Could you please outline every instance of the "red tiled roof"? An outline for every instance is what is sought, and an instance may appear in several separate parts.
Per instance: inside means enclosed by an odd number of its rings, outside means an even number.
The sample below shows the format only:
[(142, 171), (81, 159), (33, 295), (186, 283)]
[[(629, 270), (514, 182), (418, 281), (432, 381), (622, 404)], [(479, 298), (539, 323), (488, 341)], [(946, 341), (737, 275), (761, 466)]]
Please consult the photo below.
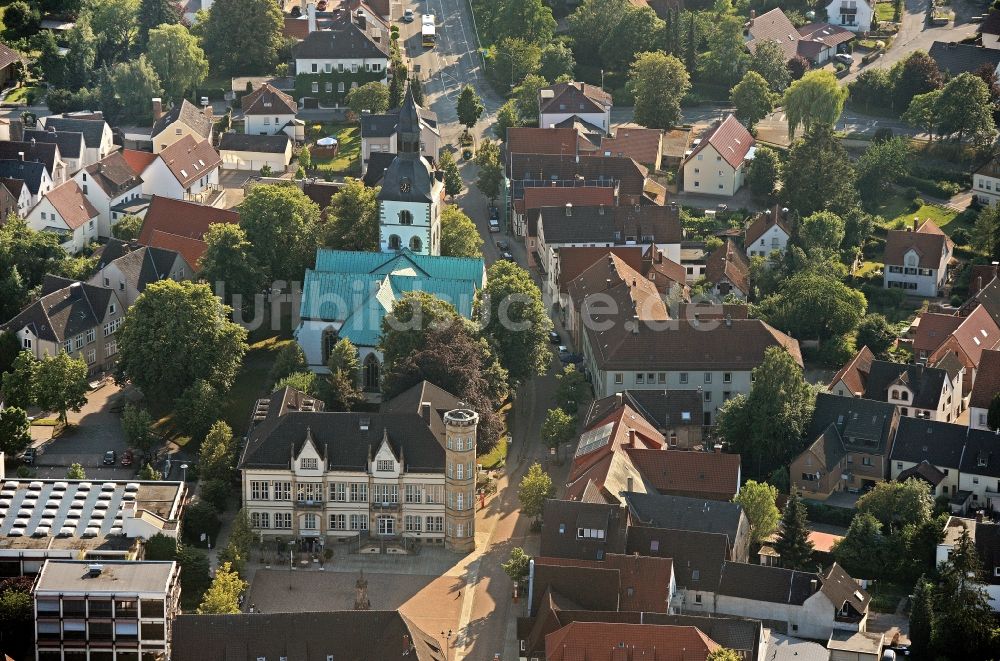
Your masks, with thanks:
[(807, 537), (813, 546), (813, 550), (817, 552), (828, 553), (832, 551), (835, 543), (843, 539), (843, 536), (817, 531), (810, 531)]
[(268, 83), (264, 83), (254, 91), (242, 97), (241, 106), (245, 115), (273, 115), (290, 114), (295, 115), (298, 111), (297, 105), (291, 96), (277, 89)]
[(189, 135), (185, 136), (163, 149), (158, 156), (181, 185), (183, 187), (204, 176), (221, 165), (221, 158), (208, 139), (199, 142)]
[(153, 196), (146, 214), (138, 241), (144, 245), (174, 250), (180, 253), (192, 268), (199, 269), (198, 263), (206, 248), (202, 238), (212, 223), (239, 223), (239, 213), (232, 210), (226, 210), (190, 202), (157, 196)]
[(1000, 350), (984, 350), (981, 355), (980, 361), (970, 399), (970, 406), (988, 410), (994, 398), (1000, 391)]
[(74, 179), (70, 180), (51, 190), (44, 196), (52, 205), (70, 229), (74, 230), (90, 220), (97, 217), (99, 213), (84, 195), (82, 190)]
[(647, 278), (654, 282), (661, 293), (667, 293), (672, 283), (676, 283), (684, 286), (686, 281), (686, 268), (682, 265), (667, 258), (660, 250), (654, 248), (650, 251), (656, 253), (648, 260)]
[(642, 248), (638, 246), (623, 246), (619, 247), (567, 247), (559, 249), (560, 291), (565, 293), (569, 284), (596, 262), (609, 254), (613, 254), (634, 270), (641, 271), (643, 259)]
[(962, 318), (957, 316), (938, 313), (922, 313), (919, 317), (919, 323), (913, 341), (913, 350), (932, 352), (938, 348), (958, 327), (962, 323)]
[(735, 244), (732, 240), (727, 238), (724, 243), (711, 253), (706, 260), (704, 276), (710, 283), (717, 284), (725, 279), (745, 295), (750, 295), (749, 277), (750, 273), (747, 257)]
[[(982, 305), (978, 305), (973, 312), (963, 319), (961, 323), (953, 332), (951, 337), (965, 353), (973, 365), (978, 365), (984, 350), (996, 348), (1000, 343), (1000, 328)], [(937, 360), (940, 356), (932, 356), (932, 360)]]
[(849, 387), (852, 396), (860, 396), (865, 390), (867, 377), (875, 357), (867, 346), (863, 346), (851, 360), (840, 369), (830, 382), (828, 389), (832, 390), (834, 385), (842, 381)]
[(797, 46), (801, 36), (787, 16), (780, 8), (775, 8), (752, 19), (749, 29), (750, 40), (746, 45), (752, 53), (761, 42), (770, 40), (779, 43), (784, 53), (786, 61), (791, 59), (797, 55)]
[(22, 61), (23, 59), (20, 53), (12, 49), (4, 44), (0, 43), (0, 69), (3, 69), (18, 61)]
[(284, 37), (294, 39), (298, 41), (304, 40), (309, 35), (308, 17), (304, 14), (299, 17), (293, 17), (285, 15), (282, 32)]
[(919, 259), (918, 266), (922, 268), (931, 268), (936, 269), (940, 267), (942, 255), (946, 251), (951, 252), (952, 243), (944, 233), (930, 220), (926, 220), (915, 231), (909, 230), (892, 230), (888, 232), (884, 255), (884, 261), (886, 265), (903, 266), (905, 254), (912, 249), (916, 251)]
[(661, 493), (669, 495), (713, 494), (720, 500), (730, 500), (737, 494), (740, 478), (740, 455), (678, 450), (649, 450), (628, 448), (627, 452), (633, 464), (649, 485)]
[(591, 661), (598, 659), (613, 661), (632, 661), (643, 659), (662, 661), (703, 661), (720, 646), (694, 626), (654, 625), (575, 621), (546, 636), (546, 661)]
[(981, 264), (973, 265), (972, 268), (969, 283), (969, 298), (974, 297), (979, 291), (993, 280), (1000, 272), (1000, 267), (995, 263), (991, 264)]
[(507, 132), (507, 139), (505, 147), (508, 154), (546, 154), (570, 156), (574, 156), (581, 151), (596, 151), (597, 147), (581, 136), (575, 129), (565, 128), (510, 127)]
[(581, 310), (587, 297), (598, 293), (610, 297), (634, 312), (639, 318), (649, 321), (663, 321), (669, 319), (667, 310), (659, 291), (654, 283), (646, 278), (640, 271), (627, 264), (624, 260), (613, 253), (606, 253), (604, 257), (595, 261), (576, 278), (568, 284), (567, 289), (577, 309)]
[(629, 126), (617, 128), (613, 137), (602, 137), (600, 150), (604, 155), (630, 157), (642, 164), (651, 165), (655, 164), (661, 155), (663, 134), (663, 130)]
[(120, 152), (126, 162), (137, 174), (141, 175), (145, 170), (158, 156), (150, 152), (127, 149), (122, 149)]
[(612, 102), (611, 95), (599, 87), (584, 82), (568, 82), (555, 84), (550, 87), (540, 90), (539, 95), (540, 100), (539, 105), (540, 113), (555, 112), (567, 112), (577, 114), (586, 114), (605, 111), (605, 106), (611, 106)]
[(574, 458), (569, 477), (570, 483), (575, 481), (601, 458), (621, 451), (622, 447), (630, 443), (631, 431), (635, 431), (635, 446), (651, 449), (662, 447), (665, 441), (664, 436), (649, 424), (642, 415), (626, 405), (591, 425), (585, 433), (612, 424), (611, 434), (606, 443)]
[(727, 163), (736, 168), (742, 164), (754, 143), (754, 138), (744, 126), (736, 119), (734, 115), (730, 114), (719, 124), (702, 136), (701, 142), (686, 160), (692, 160), (699, 153), (711, 145), (715, 150)]
[(779, 208), (776, 204), (772, 209), (758, 214), (746, 229), (744, 236), (744, 247), (747, 249), (761, 237), (767, 230), (776, 225), (785, 232), (786, 236), (791, 236), (791, 230), (787, 224)]

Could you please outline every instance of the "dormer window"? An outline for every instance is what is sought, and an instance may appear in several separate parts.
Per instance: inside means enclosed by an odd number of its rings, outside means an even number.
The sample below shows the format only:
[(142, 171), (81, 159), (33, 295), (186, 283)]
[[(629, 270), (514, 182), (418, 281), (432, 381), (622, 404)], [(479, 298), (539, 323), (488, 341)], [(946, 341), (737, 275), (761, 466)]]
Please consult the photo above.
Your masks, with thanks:
[(304, 470), (318, 470), (318, 458), (302, 458), (300, 461), (300, 468)]
[(381, 459), (376, 462), (376, 470), (379, 472), (392, 472), (394, 469), (394, 461), (390, 459), (388, 460)]

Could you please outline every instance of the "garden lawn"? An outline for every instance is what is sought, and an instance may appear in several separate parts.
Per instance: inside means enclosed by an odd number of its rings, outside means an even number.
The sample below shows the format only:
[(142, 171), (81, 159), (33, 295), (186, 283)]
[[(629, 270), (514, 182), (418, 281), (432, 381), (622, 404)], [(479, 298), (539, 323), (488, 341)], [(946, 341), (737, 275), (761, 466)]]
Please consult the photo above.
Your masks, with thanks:
[(339, 142), (339, 150), (337, 156), (330, 158), (312, 156), (312, 169), (323, 174), (351, 174), (360, 173), (360, 155), (361, 143), (359, 127), (355, 124), (350, 125), (342, 124), (324, 124), (324, 133), (316, 137), (335, 136)]
[(958, 215), (956, 211), (939, 205), (925, 204), (915, 211), (907, 210), (892, 218), (887, 217), (886, 226), (892, 229), (902, 229), (911, 225), (915, 217), (919, 219), (918, 224), (926, 220), (931, 220), (949, 235), (958, 227), (947, 228)]
[(478, 456), (478, 462), (484, 469), (488, 470), (501, 467), (504, 465), (506, 459), (508, 446), (505, 436), (502, 436), (493, 449), (489, 453)]
[(8, 94), (5, 100), (8, 103), (27, 103), (27, 97), (31, 92), (37, 100), (43, 89), (35, 86), (23, 86), (12, 90), (10, 94)]
[(875, 7), (875, 18), (879, 21), (892, 21), (894, 17), (894, 8), (892, 2), (879, 2)]

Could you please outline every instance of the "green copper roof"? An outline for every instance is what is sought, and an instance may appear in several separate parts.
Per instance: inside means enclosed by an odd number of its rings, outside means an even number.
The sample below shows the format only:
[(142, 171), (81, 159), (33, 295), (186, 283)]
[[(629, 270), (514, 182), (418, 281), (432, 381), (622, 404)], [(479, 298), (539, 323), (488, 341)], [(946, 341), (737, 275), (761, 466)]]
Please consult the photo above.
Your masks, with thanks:
[(485, 269), (482, 259), (433, 256), (416, 254), (406, 249), (393, 253), (346, 251), (318, 249), (316, 259), (316, 271), (335, 273), (372, 274), (410, 273), (427, 277), (472, 281), (478, 289), (484, 285)]

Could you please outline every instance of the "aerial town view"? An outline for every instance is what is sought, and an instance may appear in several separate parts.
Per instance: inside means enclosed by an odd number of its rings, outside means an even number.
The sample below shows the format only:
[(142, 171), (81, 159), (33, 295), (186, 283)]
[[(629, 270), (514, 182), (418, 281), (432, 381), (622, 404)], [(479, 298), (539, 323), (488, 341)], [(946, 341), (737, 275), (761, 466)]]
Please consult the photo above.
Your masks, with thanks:
[(0, 659), (22, 661), (984, 661), (1000, 659), (1000, 6), (996, 0), (0, 0)]

